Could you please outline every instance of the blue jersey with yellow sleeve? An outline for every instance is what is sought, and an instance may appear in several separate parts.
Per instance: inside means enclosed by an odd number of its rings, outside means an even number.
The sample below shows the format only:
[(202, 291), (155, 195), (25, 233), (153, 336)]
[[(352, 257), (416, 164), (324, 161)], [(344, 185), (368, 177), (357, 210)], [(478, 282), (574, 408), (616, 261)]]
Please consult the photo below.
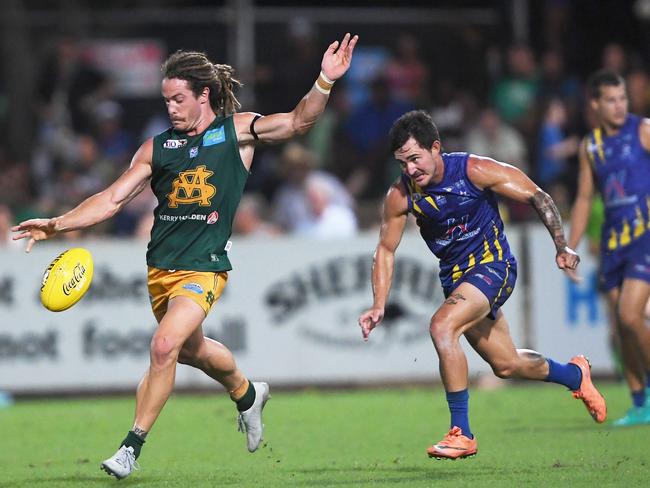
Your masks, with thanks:
[(596, 178), (597, 186), (602, 196), (605, 208), (605, 221), (603, 226), (601, 243), (604, 254), (618, 251), (638, 240), (646, 240), (650, 231), (650, 153), (642, 146), (639, 136), (641, 118), (629, 113), (624, 124), (616, 135), (606, 136), (599, 127), (589, 134), (587, 142), (587, 154), (590, 161)]
[(422, 236), (430, 250), (440, 259), (440, 278), (444, 288), (449, 288), (477, 265), (496, 262), (508, 262), (514, 266), (515, 261), (504, 232), (503, 222), (499, 213), (496, 195), (491, 190), (482, 190), (474, 185), (467, 176), (468, 153), (443, 153), (444, 173), (442, 180), (422, 188), (406, 175), (402, 173), (402, 182), (407, 190), (408, 209), (415, 217)]

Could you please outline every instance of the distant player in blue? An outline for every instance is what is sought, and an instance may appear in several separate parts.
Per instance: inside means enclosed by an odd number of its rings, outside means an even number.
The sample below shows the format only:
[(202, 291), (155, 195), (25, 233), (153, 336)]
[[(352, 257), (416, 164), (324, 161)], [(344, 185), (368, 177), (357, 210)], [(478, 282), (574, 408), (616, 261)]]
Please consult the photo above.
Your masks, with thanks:
[[(624, 80), (615, 72), (603, 70), (593, 74), (588, 83), (590, 102), (599, 124), (582, 142), (579, 153), (580, 166), (577, 195), (571, 219), (570, 247), (577, 246), (586, 229), (595, 187), (601, 193), (605, 208), (605, 219), (601, 235), (601, 285), (616, 316), (616, 330), (619, 340), (625, 376), (631, 392), (633, 406), (623, 417), (615, 421), (613, 425), (622, 426), (650, 423), (650, 330), (647, 326), (644, 311), (650, 295), (650, 120), (628, 113), (628, 101)], [(576, 281), (577, 277), (573, 270), (569, 270), (569, 276)]]
[(488, 158), (464, 153), (442, 153), (438, 130), (428, 114), (422, 111), (411, 111), (399, 118), (390, 131), (391, 150), (402, 167), (403, 175), (390, 188), (385, 199), (379, 242), (375, 252), (372, 279), (374, 302), (372, 308), (360, 316), (359, 323), (365, 340), (382, 319), (393, 272), (394, 255), (403, 234), (408, 215), (414, 215), (423, 238), (432, 252), (440, 259), (440, 277), (446, 299), (430, 320), (430, 334), (439, 357), (439, 366), (451, 415), (450, 429), (443, 440), (427, 449), (429, 457), (454, 459), (472, 456), (477, 453), (477, 442), (470, 429), (468, 411), (468, 365), (459, 340), (463, 334), (470, 344), (491, 366), (496, 375), (502, 378), (520, 378), (549, 381), (564, 385), (572, 391), (575, 398), (582, 399), (593, 418), (599, 423), (606, 419), (606, 402), (591, 382), (589, 363), (583, 355), (575, 356), (566, 364), (557, 363), (532, 350), (516, 349), (510, 336), (507, 322), (500, 308), (513, 292), (517, 273), (517, 264), (508, 244), (497, 205), (497, 194), (532, 205), (551, 234), (557, 251), (556, 260), (559, 269), (575, 269), (579, 262), (579, 256), (567, 246), (559, 214), (553, 200), (517, 168)]

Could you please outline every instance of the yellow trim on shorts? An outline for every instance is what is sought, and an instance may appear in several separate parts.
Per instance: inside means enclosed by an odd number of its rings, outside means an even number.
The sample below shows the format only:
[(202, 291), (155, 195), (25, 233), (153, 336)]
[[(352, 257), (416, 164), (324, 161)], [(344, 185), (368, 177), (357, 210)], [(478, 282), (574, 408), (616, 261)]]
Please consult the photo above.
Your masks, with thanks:
[(506, 267), (504, 280), (502, 285), (499, 291), (492, 304), (493, 307), (498, 301), (502, 293), (502, 292), (506, 285), (508, 280), (509, 274), (510, 263), (509, 260), (506, 260)]

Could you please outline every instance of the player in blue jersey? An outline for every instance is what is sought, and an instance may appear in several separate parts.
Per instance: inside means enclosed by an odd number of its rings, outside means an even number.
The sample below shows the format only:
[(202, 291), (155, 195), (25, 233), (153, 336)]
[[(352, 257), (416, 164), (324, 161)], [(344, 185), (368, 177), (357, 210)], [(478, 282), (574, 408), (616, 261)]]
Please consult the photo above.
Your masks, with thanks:
[[(633, 406), (626, 415), (615, 421), (614, 425), (621, 426), (650, 423), (650, 329), (646, 325), (644, 310), (650, 295), (650, 120), (628, 113), (628, 102), (624, 80), (615, 72), (603, 70), (593, 74), (588, 83), (590, 103), (598, 121), (598, 127), (585, 137), (580, 147), (578, 189), (571, 220), (570, 246), (577, 246), (585, 231), (595, 187), (601, 193), (605, 207), (605, 219), (601, 235), (601, 284), (616, 318), (615, 326), (619, 341), (625, 376), (631, 392)], [(570, 269), (569, 274), (572, 279), (577, 279), (575, 272)]]
[(374, 300), (373, 307), (359, 317), (364, 340), (382, 320), (391, 282), (395, 252), (400, 242), (409, 213), (414, 215), (423, 238), (432, 252), (440, 259), (440, 277), (446, 299), (430, 320), (430, 334), (439, 357), (439, 366), (451, 415), (450, 430), (442, 440), (427, 450), (429, 457), (454, 459), (471, 456), (477, 453), (477, 442), (470, 429), (468, 410), (468, 365), (459, 340), (463, 334), (472, 347), (489, 363), (496, 375), (502, 378), (518, 378), (548, 381), (564, 385), (572, 391), (574, 397), (582, 399), (593, 418), (599, 423), (606, 419), (606, 401), (591, 382), (589, 363), (583, 355), (575, 356), (567, 364), (560, 364), (532, 350), (516, 349), (510, 335), (507, 322), (500, 308), (511, 294), (515, 285), (517, 265), (506, 238), (496, 199), (496, 194), (533, 205), (551, 235), (557, 251), (556, 260), (559, 269), (575, 269), (579, 262), (579, 256), (567, 246), (559, 213), (552, 199), (517, 168), (488, 158), (464, 153), (442, 153), (438, 130), (428, 114), (422, 111), (412, 111), (399, 118), (390, 131), (391, 150), (402, 167), (403, 175), (390, 188), (385, 199), (379, 241), (374, 257), (372, 280)]

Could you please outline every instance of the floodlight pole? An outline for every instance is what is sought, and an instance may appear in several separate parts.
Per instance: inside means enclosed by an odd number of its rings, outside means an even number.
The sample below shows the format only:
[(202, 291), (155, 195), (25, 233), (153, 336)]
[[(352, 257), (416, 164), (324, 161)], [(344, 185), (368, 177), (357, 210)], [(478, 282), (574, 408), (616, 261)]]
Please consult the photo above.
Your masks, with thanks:
[(232, 13), (232, 21), (229, 28), (231, 34), (229, 38), (235, 41), (228, 43), (228, 60), (236, 68), (236, 77), (245, 84), (245, 89), (238, 92), (238, 98), (244, 110), (252, 110), (255, 104), (255, 75), (254, 71), (255, 61), (255, 20), (253, 0), (229, 0), (229, 8)]

